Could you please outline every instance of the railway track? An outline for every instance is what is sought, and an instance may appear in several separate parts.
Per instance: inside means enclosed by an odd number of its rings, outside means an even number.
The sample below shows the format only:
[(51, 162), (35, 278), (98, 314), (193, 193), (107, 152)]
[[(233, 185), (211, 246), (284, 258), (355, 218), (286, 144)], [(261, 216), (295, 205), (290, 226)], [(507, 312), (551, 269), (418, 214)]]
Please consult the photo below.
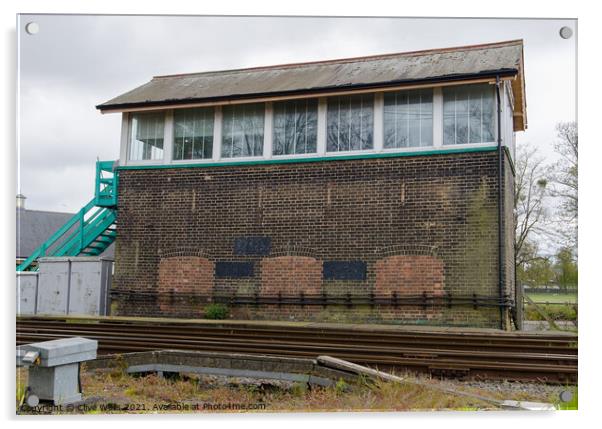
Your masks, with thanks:
[(225, 322), (218, 324), (189, 323), (163, 319), (146, 320), (102, 318), (85, 320), (48, 318), (18, 318), (17, 323), (17, 345), (74, 336), (92, 338), (99, 341), (99, 354), (109, 354), (166, 349), (196, 350), (263, 354), (296, 357), (315, 357), (319, 355), (328, 355), (364, 365), (374, 366), (384, 369), (408, 369), (413, 371), (464, 378), (501, 379), (555, 383), (575, 383), (577, 379), (577, 337), (568, 335), (519, 334), (496, 332), (395, 329), (374, 328), (358, 330), (339, 325), (294, 326), (270, 323), (249, 325)]

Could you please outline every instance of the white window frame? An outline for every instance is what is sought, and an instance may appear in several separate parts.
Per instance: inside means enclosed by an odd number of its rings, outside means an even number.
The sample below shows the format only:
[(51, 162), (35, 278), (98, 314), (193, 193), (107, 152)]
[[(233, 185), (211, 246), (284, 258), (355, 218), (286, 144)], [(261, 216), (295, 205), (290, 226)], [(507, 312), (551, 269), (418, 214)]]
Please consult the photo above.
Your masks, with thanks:
[[(325, 116), (324, 120), (325, 120), (324, 136), (325, 140), (325, 156), (332, 157), (342, 156), (357, 155), (365, 154), (370, 153), (375, 153), (376, 145), (375, 131), (376, 123), (376, 118), (377, 96), (378, 92), (375, 92), (368, 93), (359, 95), (373, 95), (373, 137), (372, 148), (368, 149), (355, 150), (343, 151), (328, 151), (327, 146), (327, 103), (326, 108), (323, 113)], [(326, 104), (328, 99), (328, 98), (337, 97), (337, 95), (326, 98)], [(382, 128), (380, 133), (382, 137)], [(382, 148), (382, 142), (381, 145)]]
[[(224, 160), (226, 162), (235, 162), (254, 161), (263, 160), (267, 159), (265, 149), (266, 151), (266, 140), (267, 116), (267, 108), (268, 102), (254, 102), (249, 104), (264, 104), (264, 119), (263, 140), (262, 144), (263, 148), (262, 155), (241, 157), (223, 157), (221, 154), (222, 145), (223, 127), (223, 112), (224, 111), (220, 110), (220, 115), (221, 119), (220, 124), (220, 141), (219, 139), (220, 160)], [(271, 149), (272, 144), (271, 138), (269, 144)], [(214, 138), (215, 140), (215, 133)]]
[[(239, 162), (274, 161), (293, 159), (335, 158), (358, 155), (424, 152), (431, 150), (459, 150), (497, 146), (497, 103), (494, 96), (494, 142), (443, 145), (443, 86), (433, 87), (433, 146), (402, 148), (384, 148), (384, 94), (387, 90), (373, 91), (374, 102), (373, 111), (373, 149), (368, 149), (333, 152), (327, 152), (327, 97), (310, 97), (318, 99), (317, 126), (317, 149), (315, 153), (273, 155), (273, 128), (274, 124), (273, 103), (269, 101), (264, 101), (264, 119), (263, 154), (251, 157), (221, 157), (223, 125), (222, 105), (214, 105), (213, 151), (212, 158), (208, 159), (173, 160), (174, 109), (165, 109), (163, 158), (158, 160), (129, 160), (129, 153), (132, 115), (139, 112), (124, 112), (122, 116), (120, 154), (120, 164), (126, 166), (137, 166), (171, 164), (176, 165), (197, 165)], [(502, 144), (509, 147), (511, 154), (514, 155), (514, 132), (509, 132), (513, 119), (512, 95), (510, 85), (505, 83), (502, 94)]]
[(139, 112), (132, 112), (126, 115), (124, 112), (122, 127), (122, 155), (125, 155), (124, 160), (126, 160), (125, 165), (137, 166), (140, 165), (157, 165), (166, 163), (169, 159), (166, 155), (168, 151), (173, 149), (166, 147), (168, 146), (172, 146), (172, 142), (166, 138), (170, 137), (173, 129), (173, 121), (169, 125), (167, 121), (169, 109), (163, 111), (164, 119), (163, 151), (163, 156), (161, 159), (143, 160), (132, 160), (129, 158), (131, 145), (132, 116)]
[[(165, 164), (172, 164), (176, 165), (181, 164), (206, 164), (214, 162), (219, 159), (219, 153), (217, 159), (215, 154), (216, 130), (215, 128), (218, 123), (217, 118), (218, 117), (217, 112), (219, 106), (213, 106), (214, 114), (214, 123), (212, 149), (212, 157), (203, 159), (193, 159), (173, 160), (173, 154), (174, 140), (175, 134), (174, 109), (171, 110), (170, 120), (166, 122), (166, 128), (168, 124), (170, 129), (169, 132), (170, 137), (169, 144), (169, 157), (165, 157)], [(221, 137), (221, 127), (220, 129), (220, 139)], [(221, 125), (221, 119), (219, 123)]]
[[(433, 92), (432, 105), (433, 103), (433, 144), (428, 146), (409, 147), (397, 148), (384, 148), (384, 91), (381, 95), (382, 101), (380, 105), (380, 126), (381, 124), (380, 133), (381, 133), (380, 140), (381, 151), (384, 153), (405, 153), (420, 152), (437, 147), (442, 146), (442, 140), (440, 141), (441, 145), (437, 146), (437, 137), (436, 132), (439, 125), (443, 125), (437, 123), (439, 115), (442, 114), (442, 92), (440, 87), (432, 88)], [(436, 100), (436, 90), (439, 89), (439, 100)], [(440, 112), (437, 112), (437, 110), (436, 103), (439, 103)], [(398, 90), (394, 92), (400, 92), (404, 90)], [(442, 128), (438, 131), (441, 132)], [(442, 115), (441, 119), (442, 122)]]
[[(273, 159), (277, 160), (288, 159), (294, 159), (315, 158), (319, 156), (324, 156), (325, 153), (325, 138), (322, 142), (320, 141), (321, 131), (321, 125), (325, 132), (325, 128), (324, 123), (320, 123), (326, 118), (320, 116), (326, 114), (326, 107), (325, 103), (327, 98), (321, 97), (317, 97), (318, 102), (317, 111), (317, 124), (316, 131), (317, 135), (316, 148), (316, 152), (310, 153), (301, 153), (289, 154), (273, 155), (273, 126), (274, 122), (273, 103), (271, 103), (270, 134), (271, 138), (270, 139), (270, 157), (264, 159)], [(324, 145), (322, 153), (321, 151), (321, 143)], [(311, 99), (316, 99), (316, 97), (312, 97)]]
[[(487, 142), (472, 143), (452, 144), (445, 145), (443, 142), (443, 123), (444, 119), (443, 114), (443, 101), (442, 88), (441, 91), (441, 118), (440, 122), (441, 130), (441, 148), (459, 148), (482, 147), (497, 146), (498, 136), (498, 119), (497, 110), (498, 108), (496, 91), (495, 84), (490, 84), (492, 88), (493, 94), (493, 103), (494, 107), (493, 114), (493, 141)], [(456, 87), (469, 86), (475, 84), (467, 84), (465, 85), (459, 85)], [(503, 98), (501, 104), (503, 107)]]

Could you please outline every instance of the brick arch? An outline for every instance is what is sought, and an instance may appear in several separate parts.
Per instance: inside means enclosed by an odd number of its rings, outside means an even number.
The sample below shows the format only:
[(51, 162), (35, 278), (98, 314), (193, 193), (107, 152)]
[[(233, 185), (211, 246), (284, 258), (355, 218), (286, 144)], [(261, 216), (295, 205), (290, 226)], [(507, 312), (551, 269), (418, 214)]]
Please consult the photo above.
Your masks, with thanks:
[(212, 293), (214, 281), (214, 263), (205, 257), (199, 256), (172, 256), (160, 258), (158, 284), (157, 290), (159, 294), (159, 306), (164, 313), (177, 316), (194, 316), (203, 315), (202, 306), (207, 300), (194, 297), (198, 295), (208, 296)]
[(279, 293), (286, 295), (296, 295), (302, 292), (306, 294), (318, 294), (321, 292), (322, 272), (322, 262), (310, 256), (302, 256), (287, 255), (268, 258), (264, 258), (261, 262), (261, 295), (275, 295)]
[(377, 260), (375, 269), (376, 273), (375, 293), (380, 294), (391, 294), (395, 292), (398, 296), (411, 295), (418, 295), (425, 292), (429, 295), (440, 296), (444, 294), (444, 266), (443, 261), (435, 256), (429, 255), (393, 255)]
[(377, 248), (375, 254), (376, 252), (377, 257), (383, 258), (389, 256), (398, 256), (402, 255), (406, 256), (410, 255), (425, 256), (423, 255), (433, 256), (437, 256), (437, 246), (416, 244), (397, 244), (384, 247)]

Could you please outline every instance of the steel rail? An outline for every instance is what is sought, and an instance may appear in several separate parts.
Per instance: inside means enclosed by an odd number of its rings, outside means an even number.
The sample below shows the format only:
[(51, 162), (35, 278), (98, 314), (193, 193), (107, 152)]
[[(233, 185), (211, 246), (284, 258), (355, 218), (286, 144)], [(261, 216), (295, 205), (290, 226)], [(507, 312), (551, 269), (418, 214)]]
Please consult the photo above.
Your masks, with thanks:
[[(221, 338), (225, 337), (245, 339), (268, 338), (272, 341), (309, 341), (313, 343), (329, 343), (340, 341), (350, 344), (358, 343), (362, 345), (412, 347), (418, 346), (422, 348), (432, 347), (437, 348), (446, 347), (452, 349), (461, 349), (472, 346), (484, 351), (491, 350), (520, 352), (527, 351), (537, 353), (556, 353), (577, 355), (577, 348), (570, 346), (577, 341), (573, 338), (560, 340), (556, 339), (541, 339), (531, 340), (522, 338), (506, 339), (496, 339), (488, 336), (468, 339), (451, 334), (433, 336), (426, 334), (393, 335), (382, 335), (378, 331), (368, 335), (355, 332), (293, 332), (256, 329), (246, 329), (215, 327), (181, 326), (149, 325), (139, 325), (127, 324), (126, 328), (128, 333), (146, 335), (150, 332), (174, 337), (195, 335), (210, 338)], [(116, 324), (92, 324), (88, 323), (80, 324), (69, 323), (66, 327), (61, 322), (40, 323), (19, 321), (18, 329), (26, 328), (40, 332), (52, 332), (53, 329), (91, 331), (102, 329), (103, 332), (124, 332), (124, 325)]]
[(327, 354), (361, 364), (409, 369), (445, 375), (451, 374), (481, 378), (498, 378), (524, 380), (540, 380), (548, 382), (575, 382), (577, 378), (577, 356), (576, 339), (572, 337), (529, 335), (518, 336), (460, 332), (423, 333), (419, 332), (387, 332), (377, 329), (372, 334), (348, 329), (323, 329), (274, 327), (266, 325), (260, 327), (249, 327), (215, 326), (193, 324), (116, 322), (71, 323), (65, 320), (17, 319), (17, 343), (21, 344), (71, 336), (84, 336), (99, 340), (99, 353), (117, 353), (166, 349), (201, 350), (268, 354), (282, 356), (314, 357), (319, 354)]

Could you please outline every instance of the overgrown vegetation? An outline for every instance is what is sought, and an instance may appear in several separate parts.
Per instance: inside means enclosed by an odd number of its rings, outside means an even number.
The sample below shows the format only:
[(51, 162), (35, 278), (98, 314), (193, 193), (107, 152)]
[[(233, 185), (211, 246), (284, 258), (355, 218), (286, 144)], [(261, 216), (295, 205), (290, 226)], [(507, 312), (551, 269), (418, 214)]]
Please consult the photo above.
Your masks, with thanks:
[[(551, 304), (547, 305), (543, 304), (542, 305), (538, 305), (550, 318), (556, 321), (577, 321), (577, 307), (574, 305), (557, 305)], [(533, 306), (526, 304), (525, 307), (525, 320), (538, 321), (544, 321), (545, 319)]]
[(211, 319), (220, 320), (227, 319), (229, 315), (229, 310), (227, 306), (223, 304), (210, 304), (205, 307), (204, 311), (204, 315), (206, 319)]
[[(443, 392), (435, 388), (438, 382), (434, 380), (425, 380), (433, 385), (398, 384), (379, 380), (369, 383), (348, 384), (340, 380), (329, 388), (311, 387), (304, 383), (233, 384), (234, 380), (207, 376), (185, 375), (169, 379), (154, 374), (132, 377), (117, 367), (108, 372), (90, 371), (82, 372), (82, 385), (85, 397), (97, 399), (87, 409), (74, 411), (97, 414), (102, 413), (195, 412), (236, 412), (333, 411), (395, 411), (418, 410), (479, 410), (496, 408), (488, 402)], [(521, 395), (513, 399), (522, 400), (541, 400), (545, 398)], [(473, 387), (465, 391), (478, 392)], [(198, 408), (184, 409), (185, 405)], [(491, 392), (492, 397), (503, 398)]]

